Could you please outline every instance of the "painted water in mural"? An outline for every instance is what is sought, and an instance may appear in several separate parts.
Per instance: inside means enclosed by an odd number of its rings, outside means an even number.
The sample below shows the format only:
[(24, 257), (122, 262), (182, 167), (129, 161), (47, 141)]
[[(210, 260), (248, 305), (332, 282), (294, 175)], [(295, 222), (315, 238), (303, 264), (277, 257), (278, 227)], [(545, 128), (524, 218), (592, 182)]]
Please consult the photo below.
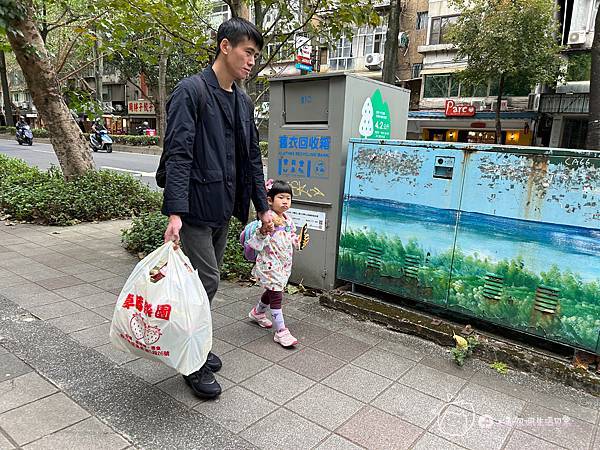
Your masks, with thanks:
[[(567, 170), (568, 177), (556, 175), (565, 172), (565, 160), (544, 161), (541, 156), (500, 154), (485, 152), (468, 154), (455, 149), (360, 145), (351, 143), (338, 262), (338, 277), (417, 300), (427, 302), (465, 314), (582, 348), (597, 352), (600, 326), (600, 230), (592, 225), (598, 211), (596, 184), (590, 189), (584, 184), (600, 174), (595, 164), (583, 163)], [(502, 174), (509, 165), (515, 176), (486, 177), (482, 172), (491, 165)], [(434, 177), (439, 163), (453, 170), (439, 178)], [(535, 170), (517, 176), (519, 169), (530, 166)], [(580, 182), (577, 192), (569, 183)], [(378, 159), (385, 159), (385, 164), (377, 167)], [(541, 176), (536, 166), (548, 175)]]

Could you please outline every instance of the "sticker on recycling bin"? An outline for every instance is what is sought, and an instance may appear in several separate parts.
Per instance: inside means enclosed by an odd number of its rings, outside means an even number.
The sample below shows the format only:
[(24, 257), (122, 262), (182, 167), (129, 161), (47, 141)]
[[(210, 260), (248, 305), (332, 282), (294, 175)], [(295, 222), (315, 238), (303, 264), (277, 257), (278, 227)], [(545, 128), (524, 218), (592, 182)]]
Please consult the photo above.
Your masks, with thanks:
[(391, 125), (389, 107), (387, 103), (383, 101), (382, 94), (378, 88), (371, 97), (366, 98), (362, 108), (362, 114), (359, 128), (359, 132), (362, 138), (383, 139), (389, 139), (391, 132)]

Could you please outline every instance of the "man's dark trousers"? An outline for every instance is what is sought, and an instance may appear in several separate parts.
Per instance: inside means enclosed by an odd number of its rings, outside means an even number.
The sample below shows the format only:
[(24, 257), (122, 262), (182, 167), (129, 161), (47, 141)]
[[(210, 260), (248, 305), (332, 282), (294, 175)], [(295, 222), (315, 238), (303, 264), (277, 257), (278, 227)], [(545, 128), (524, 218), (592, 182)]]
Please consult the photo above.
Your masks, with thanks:
[(184, 222), (180, 231), (181, 242), (184, 252), (189, 259), (196, 270), (207, 294), (210, 303), (212, 302), (219, 285), (220, 273), (219, 269), (223, 258), (227, 241), (228, 226), (220, 227), (212, 227), (204, 225), (189, 225)]

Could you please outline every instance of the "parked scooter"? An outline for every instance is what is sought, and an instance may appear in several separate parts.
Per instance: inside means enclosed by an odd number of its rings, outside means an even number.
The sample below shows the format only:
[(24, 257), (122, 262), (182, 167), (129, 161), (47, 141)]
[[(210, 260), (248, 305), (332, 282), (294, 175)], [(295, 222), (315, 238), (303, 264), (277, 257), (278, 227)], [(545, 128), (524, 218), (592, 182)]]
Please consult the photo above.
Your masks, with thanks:
[(33, 134), (31, 129), (29, 125), (25, 125), (17, 129), (16, 134), (16, 139), (19, 145), (23, 145), (23, 144), (31, 146), (33, 142)]
[(90, 133), (90, 145), (93, 151), (97, 152), (100, 150), (106, 151), (108, 153), (112, 153), (112, 147), (113, 141), (112, 139), (106, 130), (101, 130), (98, 132), (98, 136), (94, 133)]

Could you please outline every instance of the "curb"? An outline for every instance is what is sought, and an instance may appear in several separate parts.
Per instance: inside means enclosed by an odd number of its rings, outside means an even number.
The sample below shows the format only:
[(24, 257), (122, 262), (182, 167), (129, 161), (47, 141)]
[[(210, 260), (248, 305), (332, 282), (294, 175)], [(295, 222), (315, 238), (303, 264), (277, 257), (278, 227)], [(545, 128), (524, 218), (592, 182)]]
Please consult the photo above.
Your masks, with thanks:
[[(453, 335), (462, 333), (465, 327), (456, 323), (402, 307), (381, 301), (375, 298), (339, 290), (334, 290), (322, 294), (319, 299), (320, 305), (347, 313), (361, 320), (367, 320), (384, 325), (390, 330), (413, 335), (447, 347), (454, 347)], [(559, 382), (575, 388), (583, 390), (600, 398), (600, 377), (586, 370), (573, 367), (569, 359), (521, 345), (515, 342), (508, 342), (492, 335), (476, 330), (479, 340), (479, 344), (472, 353), (480, 359), (490, 363), (502, 361), (514, 369), (535, 374), (550, 381)]]

